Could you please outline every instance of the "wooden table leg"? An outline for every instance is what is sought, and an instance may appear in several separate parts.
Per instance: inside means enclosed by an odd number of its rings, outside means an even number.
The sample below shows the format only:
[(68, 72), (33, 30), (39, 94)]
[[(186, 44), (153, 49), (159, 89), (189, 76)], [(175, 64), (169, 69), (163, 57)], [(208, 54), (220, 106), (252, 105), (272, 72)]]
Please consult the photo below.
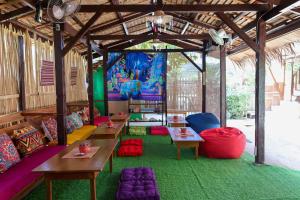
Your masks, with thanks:
[(113, 165), (112, 167), (113, 163), (112, 165), (113, 158), (113, 154), (112, 153), (109, 159), (109, 163), (110, 173), (112, 173), (112, 169)]
[(181, 156), (180, 153), (181, 155), (180, 145), (178, 143), (177, 148), (177, 158), (179, 161)]
[(95, 177), (91, 179), (90, 180), (90, 186), (91, 200), (96, 200), (96, 178)]
[(197, 154), (199, 154), (198, 147), (200, 146), (196, 145), (195, 150), (195, 159), (198, 159), (199, 155)]
[(52, 200), (52, 180), (48, 178), (45, 179), (47, 190), (47, 198), (48, 200)]

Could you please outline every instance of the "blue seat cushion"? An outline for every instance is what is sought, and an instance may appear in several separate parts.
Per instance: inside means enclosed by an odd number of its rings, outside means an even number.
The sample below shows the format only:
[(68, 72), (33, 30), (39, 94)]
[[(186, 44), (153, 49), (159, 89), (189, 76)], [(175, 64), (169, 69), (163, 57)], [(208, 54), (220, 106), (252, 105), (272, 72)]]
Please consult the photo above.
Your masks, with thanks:
[(214, 114), (210, 113), (196, 113), (198, 114), (193, 114), (186, 117), (186, 121), (188, 122), (190, 126), (195, 132), (200, 133), (204, 130), (214, 128), (219, 128), (220, 126), (220, 122), (219, 120)]

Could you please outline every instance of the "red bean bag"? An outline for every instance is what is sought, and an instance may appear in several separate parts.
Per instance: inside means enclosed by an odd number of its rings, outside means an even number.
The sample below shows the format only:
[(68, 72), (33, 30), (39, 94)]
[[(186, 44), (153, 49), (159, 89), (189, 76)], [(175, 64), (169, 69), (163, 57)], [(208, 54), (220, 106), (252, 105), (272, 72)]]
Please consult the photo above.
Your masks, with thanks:
[(202, 149), (205, 155), (210, 158), (232, 159), (239, 158), (243, 153), (245, 148), (246, 142), (246, 138), (244, 134), (238, 129), (230, 127), (226, 127), (224, 128), (220, 128), (210, 129), (202, 131), (200, 135), (205, 141), (202, 145)]
[(121, 146), (143, 146), (143, 140), (141, 139), (129, 139), (125, 140), (121, 141), (120, 147)]
[(107, 116), (97, 116), (96, 118), (95, 116), (94, 123), (95, 126), (100, 126), (100, 125), (109, 121), (109, 117)]
[(151, 127), (150, 131), (151, 135), (169, 135), (169, 133), (167, 127), (163, 126), (155, 126)]
[(143, 153), (143, 147), (141, 146), (136, 146), (130, 145), (132, 146), (128, 146), (124, 145), (126, 146), (120, 146), (119, 150), (118, 151), (118, 155), (119, 157), (132, 156), (141, 156)]

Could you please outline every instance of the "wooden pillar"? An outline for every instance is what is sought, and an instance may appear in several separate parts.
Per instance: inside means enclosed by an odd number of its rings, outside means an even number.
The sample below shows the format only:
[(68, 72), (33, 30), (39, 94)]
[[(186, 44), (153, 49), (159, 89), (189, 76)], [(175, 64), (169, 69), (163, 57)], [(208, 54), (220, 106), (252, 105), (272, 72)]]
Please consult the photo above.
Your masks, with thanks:
[(92, 49), (90, 39), (90, 35), (88, 35), (87, 40), (87, 50), (88, 68), (88, 94), (89, 106), (90, 124), (93, 125), (94, 125), (94, 91), (93, 74), (93, 60)]
[(63, 35), (63, 30), (64, 24), (56, 23), (54, 23), (53, 26), (54, 45), (55, 61), (56, 86), (56, 92), (57, 100), (56, 98), (57, 114), (57, 123), (58, 141), (59, 145), (65, 145), (67, 142), (65, 124), (65, 118), (67, 109), (66, 108), (66, 98), (65, 77), (65, 70), (64, 61), (63, 50), (64, 46)]
[(107, 117), (109, 113), (108, 112), (108, 95), (107, 78), (107, 70), (108, 64), (107, 66), (108, 62), (108, 53), (107, 49), (103, 49), (103, 75), (104, 91), (104, 104), (105, 110), (105, 114)]
[(220, 121), (221, 127), (225, 127), (226, 125), (226, 87), (226, 49), (225, 45), (221, 45), (223, 46), (220, 46)]
[(24, 40), (23, 36), (18, 36), (18, 50), (19, 68), (19, 110), (22, 111), (26, 110), (26, 99), (25, 82), (25, 72), (24, 55)]
[(207, 43), (205, 40), (203, 43), (202, 61), (202, 68), (203, 72), (202, 73), (202, 113), (206, 112), (206, 62), (207, 50), (206, 52), (207, 48)]
[(255, 163), (260, 164), (264, 164), (265, 158), (265, 56), (266, 34), (266, 22), (260, 19), (258, 23), (256, 32), (257, 36), (257, 44), (259, 49), (256, 53), (256, 70), (255, 91)]

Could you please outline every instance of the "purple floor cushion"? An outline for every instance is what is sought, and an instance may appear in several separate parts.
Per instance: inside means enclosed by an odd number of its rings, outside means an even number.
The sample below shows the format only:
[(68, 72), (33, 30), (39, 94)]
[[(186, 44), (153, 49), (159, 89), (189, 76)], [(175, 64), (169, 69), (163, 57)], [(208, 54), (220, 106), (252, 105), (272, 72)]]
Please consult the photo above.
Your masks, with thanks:
[(117, 193), (116, 196), (116, 200), (160, 200), (160, 196), (158, 190), (156, 186), (155, 180), (139, 180), (135, 181), (128, 181), (120, 182), (119, 188)]
[(127, 168), (123, 169), (121, 173), (121, 177), (120, 180), (123, 181), (140, 180), (155, 180), (155, 176), (153, 170), (151, 168), (147, 168), (141, 167), (139, 168)]

